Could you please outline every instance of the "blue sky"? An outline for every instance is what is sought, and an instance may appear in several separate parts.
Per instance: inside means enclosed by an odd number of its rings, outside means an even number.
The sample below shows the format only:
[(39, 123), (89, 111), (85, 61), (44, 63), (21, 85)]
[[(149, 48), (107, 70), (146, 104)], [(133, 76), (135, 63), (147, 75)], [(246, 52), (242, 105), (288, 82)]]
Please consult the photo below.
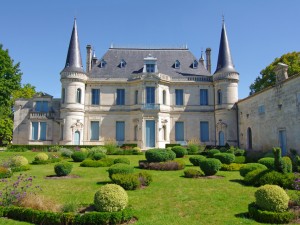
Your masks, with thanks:
[(239, 98), (243, 98), (249, 95), (249, 86), (264, 68), (276, 58), (287, 52), (300, 51), (300, 0), (253, 0), (249, 1), (233, 0), (150, 0), (88, 0), (55, 0), (49, 1), (27, 0), (11, 0), (1, 1), (0, 26), (0, 41), (9, 51), (11, 56), (16, 62), (20, 62), (23, 75), (22, 82), (34, 85), (38, 91), (43, 91), (60, 98), (60, 72), (64, 66), (74, 18), (76, 16), (83, 63), (85, 67), (85, 46), (90, 43), (94, 48), (99, 59), (112, 43), (125, 46), (178, 46), (186, 44), (198, 59), (201, 54), (201, 50), (208, 47), (212, 48), (212, 71), (216, 69), (217, 58), (222, 21), (222, 14), (224, 14), (233, 59), (236, 69), (240, 73)]

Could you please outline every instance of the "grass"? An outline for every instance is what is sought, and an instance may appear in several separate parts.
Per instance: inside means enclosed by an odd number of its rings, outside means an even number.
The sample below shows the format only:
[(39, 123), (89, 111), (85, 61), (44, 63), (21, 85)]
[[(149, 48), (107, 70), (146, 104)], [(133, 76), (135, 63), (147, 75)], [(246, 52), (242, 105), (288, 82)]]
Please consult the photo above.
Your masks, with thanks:
[[(129, 198), (129, 206), (133, 208), (135, 214), (138, 218), (136, 225), (170, 225), (227, 224), (257, 224), (255, 221), (245, 218), (244, 215), (247, 211), (248, 204), (254, 201), (254, 192), (257, 188), (240, 185), (241, 178), (238, 172), (220, 172), (217, 174), (224, 177), (216, 179), (189, 179), (183, 177), (183, 170), (179, 171), (149, 171), (153, 177), (153, 181), (148, 188), (132, 191), (127, 191)], [(86, 168), (78, 166), (81, 163), (74, 163), (72, 174), (80, 175), (80, 178), (55, 180), (56, 179), (44, 179), (48, 175), (54, 175), (54, 164), (40, 165), (32, 165), (30, 170), (24, 173), (35, 176), (34, 185), (41, 185), (43, 190), (41, 194), (46, 196), (57, 203), (63, 204), (73, 201), (84, 204), (88, 204), (92, 203), (94, 194), (100, 186), (111, 181), (108, 177), (107, 168)], [(37, 153), (31, 152), (20, 153), (0, 152), (1, 159), (18, 154), (23, 155), (31, 162)], [(138, 156), (108, 156), (114, 158), (125, 157), (130, 159), (132, 165), (138, 167), (138, 160), (145, 159), (143, 155)], [(0, 217), (0, 224), (29, 224), (27, 223), (9, 221)], [(188, 167), (198, 169), (189, 163), (188, 158), (184, 158)], [(19, 173), (15, 173), (12, 179), (15, 179)]]

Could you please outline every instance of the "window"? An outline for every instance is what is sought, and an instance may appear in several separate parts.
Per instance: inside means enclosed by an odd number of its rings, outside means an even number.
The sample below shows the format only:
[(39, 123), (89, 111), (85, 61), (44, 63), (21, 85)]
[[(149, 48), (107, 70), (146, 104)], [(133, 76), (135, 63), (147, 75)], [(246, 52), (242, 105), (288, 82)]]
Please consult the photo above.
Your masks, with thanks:
[(260, 115), (265, 113), (265, 109), (264, 105), (260, 105), (258, 108), (258, 112)]
[(120, 61), (119, 67), (121, 68), (125, 67), (126, 63), (123, 59)]
[(90, 140), (99, 140), (99, 121), (91, 121), (91, 133)]
[(163, 133), (163, 141), (166, 141), (167, 139), (166, 126), (167, 125), (163, 125), (162, 129)]
[(31, 139), (34, 140), (46, 140), (46, 130), (47, 126), (46, 122), (32, 122), (32, 128)]
[(36, 101), (35, 110), (37, 112), (48, 112), (48, 102), (46, 101)]
[(155, 71), (155, 64), (146, 64), (146, 72), (149, 73), (154, 73)]
[(208, 105), (208, 89), (200, 89), (200, 105)]
[(65, 102), (65, 88), (62, 88), (62, 97), (61, 95), (62, 100), (62, 104), (66, 103)]
[(138, 104), (138, 90), (136, 90), (135, 93), (135, 104)]
[(124, 105), (125, 103), (125, 89), (117, 89), (117, 101), (116, 99), (117, 105)]
[(183, 90), (181, 89), (176, 89), (175, 92), (175, 104), (178, 105), (183, 105)]
[(46, 122), (40, 122), (40, 136), (39, 140), (46, 140)]
[(76, 101), (77, 103), (81, 103), (81, 89), (79, 88), (78, 87), (76, 97)]
[(184, 141), (184, 122), (175, 122), (175, 141)]
[(174, 64), (174, 68), (176, 69), (180, 68), (180, 63), (177, 59)]
[(218, 90), (217, 95), (217, 104), (220, 105), (222, 104), (222, 94), (221, 90)]
[(38, 122), (32, 122), (32, 140), (38, 140)]
[(166, 92), (167, 91), (163, 90), (162, 97), (162, 104), (166, 105)]
[(138, 125), (135, 125), (134, 128), (134, 141), (137, 141), (138, 139)]
[(99, 105), (100, 103), (100, 89), (92, 89), (92, 97), (91, 101), (92, 105)]
[(125, 122), (123, 121), (117, 121), (116, 124), (116, 141), (124, 141), (125, 139)]
[(100, 68), (104, 68), (106, 64), (106, 62), (103, 58), (100, 62), (99, 66)]
[(204, 121), (200, 122), (200, 140), (201, 142), (205, 142), (209, 141), (209, 123), (207, 121)]
[(192, 69), (193, 67), (194, 69), (198, 67), (198, 61), (196, 60), (194, 60), (192, 65)]
[(149, 104), (154, 104), (155, 102), (155, 87), (146, 87), (146, 103)]

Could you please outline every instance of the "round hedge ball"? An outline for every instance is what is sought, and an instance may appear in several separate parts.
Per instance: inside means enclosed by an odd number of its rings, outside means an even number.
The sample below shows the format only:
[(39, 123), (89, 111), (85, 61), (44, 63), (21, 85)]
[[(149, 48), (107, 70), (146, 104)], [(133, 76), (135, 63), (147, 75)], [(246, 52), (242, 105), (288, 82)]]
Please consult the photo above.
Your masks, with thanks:
[(114, 184), (107, 184), (103, 186), (95, 193), (94, 200), (94, 205), (97, 211), (102, 212), (116, 212), (125, 209), (128, 203), (128, 196), (126, 192), (121, 186)]
[(216, 174), (222, 166), (222, 162), (221, 164), (220, 160), (213, 158), (209, 158), (200, 162), (200, 169), (204, 172), (205, 176), (211, 176)]
[(28, 165), (28, 161), (26, 157), (22, 156), (14, 156), (12, 159), (12, 166), (15, 167), (19, 167)]
[(71, 173), (73, 166), (71, 163), (66, 162), (63, 162), (59, 163), (54, 166), (54, 170), (57, 176), (66, 176)]
[(38, 153), (35, 157), (34, 159), (37, 161), (47, 161), (49, 157), (46, 153)]

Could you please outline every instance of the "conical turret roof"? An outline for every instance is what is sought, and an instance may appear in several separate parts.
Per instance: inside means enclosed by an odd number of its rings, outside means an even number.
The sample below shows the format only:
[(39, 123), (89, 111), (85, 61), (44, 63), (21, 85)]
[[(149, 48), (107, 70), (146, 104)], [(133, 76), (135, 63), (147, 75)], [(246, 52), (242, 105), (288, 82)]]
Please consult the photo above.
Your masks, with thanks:
[(80, 49), (79, 40), (78, 36), (77, 29), (76, 19), (74, 19), (74, 23), (71, 37), (69, 45), (67, 57), (65, 67), (63, 70), (65, 72), (80, 72), (84, 73), (81, 56)]
[(226, 31), (225, 22), (223, 21), (221, 36), (219, 50), (218, 60), (217, 67), (215, 73), (226, 73), (237, 72), (234, 67), (233, 61), (232, 60), (231, 53), (229, 45), (229, 43)]

